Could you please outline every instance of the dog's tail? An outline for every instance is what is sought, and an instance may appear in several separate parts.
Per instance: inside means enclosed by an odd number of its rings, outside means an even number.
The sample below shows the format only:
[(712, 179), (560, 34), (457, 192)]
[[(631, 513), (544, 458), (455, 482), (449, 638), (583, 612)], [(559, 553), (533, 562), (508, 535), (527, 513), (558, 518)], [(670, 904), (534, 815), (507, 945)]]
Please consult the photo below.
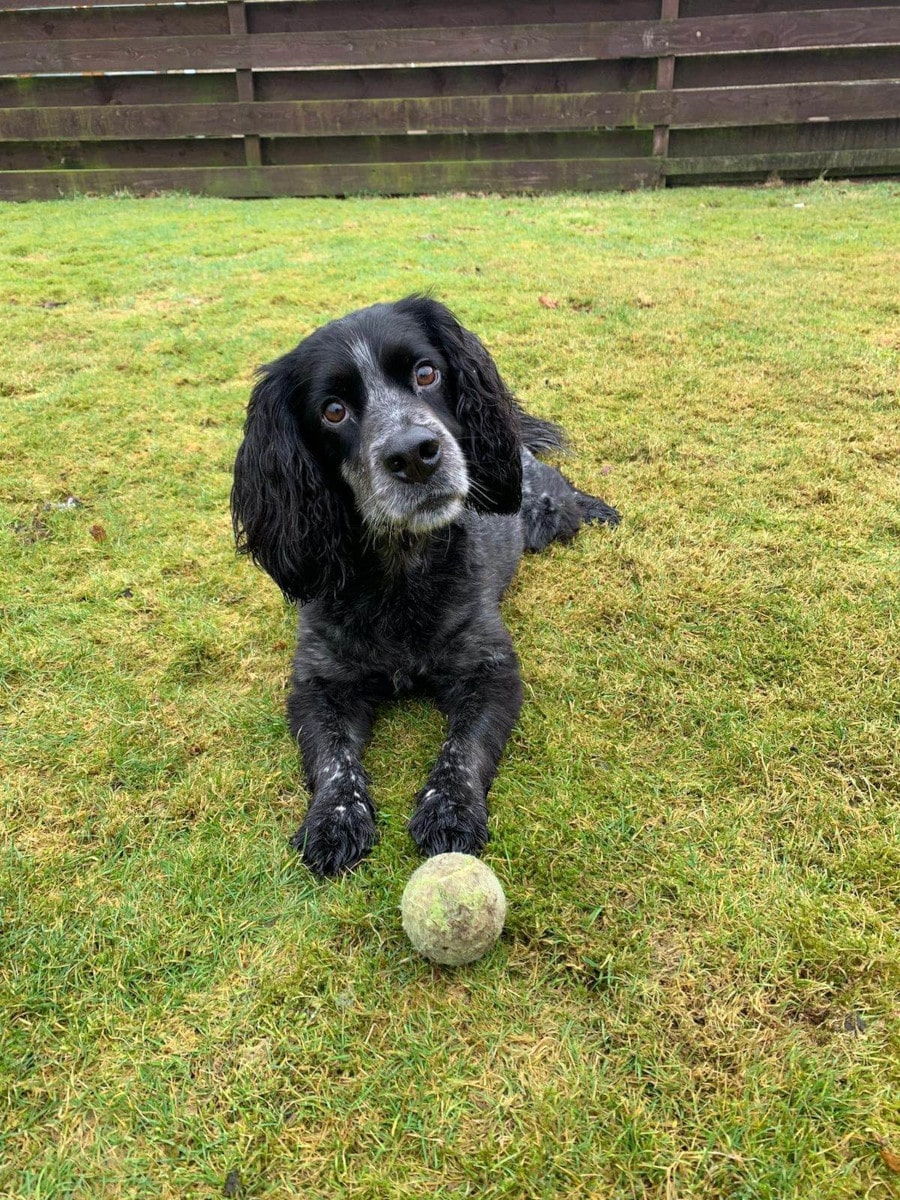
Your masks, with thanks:
[(565, 437), (561, 428), (554, 423), (534, 416), (520, 409), (519, 414), (520, 433), (525, 446), (536, 455), (555, 450), (565, 450)]

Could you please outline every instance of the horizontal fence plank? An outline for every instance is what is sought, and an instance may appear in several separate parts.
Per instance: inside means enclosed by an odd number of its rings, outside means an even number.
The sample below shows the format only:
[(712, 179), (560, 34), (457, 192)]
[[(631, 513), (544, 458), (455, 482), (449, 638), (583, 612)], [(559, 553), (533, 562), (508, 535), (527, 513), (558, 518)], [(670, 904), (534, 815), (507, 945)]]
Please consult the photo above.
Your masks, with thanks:
[(801, 172), (805, 174), (845, 174), (856, 175), (893, 172), (900, 168), (900, 146), (870, 150), (821, 150), (789, 153), (771, 152), (757, 154), (703, 155), (692, 157), (670, 157), (665, 164), (666, 177), (699, 175), (706, 176), (733, 176), (738, 173), (757, 174), (774, 172), (781, 174)]
[[(143, 194), (177, 190), (238, 199), (281, 195), (416, 194), (450, 191), (516, 191), (627, 189), (654, 186), (660, 182), (663, 165), (659, 159), (621, 165), (587, 161), (545, 160), (540, 162), (388, 164), (337, 166), (158, 168), (87, 171), (12, 171), (0, 173), (0, 199), (49, 199), (80, 194), (100, 194), (127, 189)], [(664, 171), (668, 179), (766, 174), (772, 172), (843, 176), (896, 171), (900, 166), (900, 149), (888, 151), (848, 151), (801, 153), (790, 155), (707, 156), (669, 160)]]
[(170, 37), (229, 33), (229, 26), (226, 2), (177, 6), (155, 5), (151, 7), (101, 8), (83, 6), (76, 8), (60, 7), (48, 10), (12, 13), (0, 11), (0, 41), (15, 42), (33, 42), (80, 39), (140, 38), (150, 36)]
[[(44, 12), (72, 6), (64, 0), (0, 0), (0, 12), (9, 12), (36, 11)], [(120, 7), (147, 6), (148, 0), (88, 0), (88, 4), (82, 0), (82, 4), (91, 10), (100, 10), (110, 7)], [(198, 7), (207, 4), (210, 0), (153, 0), (154, 4), (165, 8), (180, 6)]]
[(893, 149), (900, 145), (900, 117), (882, 121), (812, 122), (792, 125), (684, 128), (671, 130), (669, 151), (673, 158), (684, 158), (741, 154), (776, 154), (812, 151), (861, 150)]
[[(444, 0), (418, 0), (413, 10), (408, 4), (391, 4), (378, 0), (358, 0), (352, 3), (302, 1), (246, 4), (249, 34), (305, 34), (332, 31), (395, 30), (413, 27), (442, 29), (445, 33), (461, 26), (555, 24), (641, 19), (652, 20), (659, 16), (658, 0), (628, 0), (623, 3), (570, 0), (562, 5), (530, 0), (508, 3), (465, 0), (450, 5)], [(117, 7), (79, 6), (4, 13), (0, 5), (0, 41), (27, 42), (76, 39), (166, 37), (230, 33), (226, 0), (202, 4)]]
[(256, 100), (359, 99), (505, 95), (566, 94), (588, 92), (638, 91), (653, 87), (655, 64), (652, 59), (614, 59), (610, 60), (535, 62), (392, 68), (349, 68), (345, 70), (259, 71), (254, 73), (255, 95)]
[(711, 56), (683, 57), (676, 60), (674, 85), (675, 89), (754, 86), (808, 82), (855, 81), (900, 77), (900, 61), (896, 47), (863, 47), (791, 52), (783, 54), (732, 54)]
[(242, 36), (84, 40), (0, 44), (0, 73), (12, 74), (50, 72), (164, 70), (283, 69), (337, 69), (353, 66), (374, 67), (509, 61), (550, 61), (621, 57), (618, 50), (603, 51), (615, 28), (601, 25), (539, 26), (487, 26), (454, 30), (452, 38), (442, 29), (340, 31), (305, 34), (263, 34)]
[(891, 118), (900, 111), (900, 81), (868, 81), (856, 83), (805, 84), (678, 91), (536, 96), (500, 96), (399, 99), (82, 107), (20, 108), (0, 109), (0, 139), (10, 141), (146, 138), (221, 137), (249, 135), (306, 137), (489, 132), (575, 131), (611, 127), (651, 128), (662, 123), (675, 127), (763, 124)]
[[(609, 61), (507, 64), (399, 69), (349, 69), (344, 71), (254, 72), (254, 98), (259, 101), (335, 99), (391, 99), (454, 96), (564, 94), (591, 92), (639, 91), (653, 87), (654, 61), (630, 59)], [(0, 108), (23, 107), (204, 103), (237, 101), (236, 74), (226, 73), (179, 74), (32, 76), (0, 78)]]
[[(442, 0), (278, 0), (247, 0), (248, 20), (255, 31), (279, 31), (286, 27), (297, 29), (400, 28), (415, 25), (472, 25), (481, 23), (578, 22), (593, 20), (654, 19), (659, 13), (659, 0), (483, 0), (461, 0), (450, 6)], [(60, 14), (82, 10), (100, 15), (113, 8), (152, 9), (170, 13), (185, 8), (213, 7), (211, 0), (91, 0), (75, 3), (70, 0), (0, 0), (0, 13), (9, 12), (56, 17)]]
[[(695, 19), (719, 15), (750, 14), (775, 14), (808, 10), (813, 7), (819, 11), (849, 8), (848, 0), (680, 0), (680, 16)], [(546, 19), (556, 21), (598, 19), (652, 19), (658, 11), (658, 0), (585, 0), (577, 7), (570, 1), (562, 4), (546, 3), (539, 5)], [(81, 5), (67, 4), (64, 0), (0, 0), (0, 12), (24, 12), (47, 13), (79, 7), (98, 12), (111, 8), (147, 8), (147, 0), (82, 0)], [(337, 12), (329, 18), (334, 27), (350, 27), (356, 22), (386, 21), (377, 11), (390, 7), (383, 3), (372, 3), (375, 14), (372, 18), (359, 14), (359, 0), (313, 4), (306, 0), (299, 0), (306, 9), (346, 9), (347, 16)], [(514, 22), (519, 5), (499, 5), (496, 0), (470, 0), (469, 4), (453, 5), (452, 9), (460, 9), (460, 23), (466, 23), (472, 8), (479, 18), (499, 8), (510, 9), (509, 21)], [(149, 0), (152, 7), (164, 10), (208, 7), (211, 0)], [(300, 7), (285, 0), (247, 0), (248, 10), (274, 10)], [(398, 11), (392, 22), (398, 25), (409, 24), (409, 6), (399, 0), (391, 7)], [(897, 0), (866, 0), (866, 7), (893, 7)], [(444, 4), (441, 19), (451, 21), (455, 13), (447, 10), (452, 7)]]
[[(555, 133), (446, 135), (412, 138), (404, 136), (295, 138), (294, 137), (261, 138), (261, 161), (263, 165), (394, 163), (563, 159), (639, 159), (651, 155), (651, 138), (648, 131), (618, 130), (593, 133)], [(244, 163), (242, 138), (186, 138), (162, 140), (50, 141), (0, 141), (0, 170), (49, 169), (106, 169), (140, 167), (216, 167)]]
[(196, 167), (240, 167), (246, 164), (243, 139), (192, 138), (157, 141), (153, 139), (94, 142), (85, 141), (65, 142), (0, 142), (0, 171), (45, 170), (65, 169), (74, 171), (92, 169)]
[(410, 0), (331, 0), (311, 3), (307, 0), (253, 0), (246, 5), (249, 31), (255, 33), (307, 32), (328, 30), (399, 29), (418, 27), (450, 29), (462, 26), (584, 23), (593, 21), (654, 20), (660, 16), (659, 0), (510, 0)]
[(264, 164), (273, 165), (290, 165), (310, 162), (329, 163), (414, 163), (448, 161), (472, 161), (603, 160), (643, 159), (651, 155), (651, 136), (647, 131), (621, 130), (599, 132), (448, 135), (437, 134), (427, 137), (384, 136), (377, 137), (309, 138), (276, 137), (262, 140)]
[[(680, 15), (692, 18), (739, 13), (769, 13), (797, 11), (813, 9), (822, 10), (838, 9), (851, 7), (847, 0), (680, 0)], [(891, 7), (896, 4), (896, 0), (865, 0), (867, 7)]]
[(238, 100), (235, 72), (155, 75), (114, 75), (28, 76), (0, 78), (0, 108), (91, 107), (155, 104), (163, 103), (174, 106), (184, 103), (226, 103)]
[(451, 41), (442, 29), (313, 33), (305, 35), (296, 34), (160, 38), (53, 41), (44, 43), (0, 43), (0, 73), (12, 74), (48, 72), (267, 69), (338, 69), (350, 66), (399, 66), (504, 61), (547, 61), (619, 56), (594, 53), (600, 36), (586, 26), (508, 26), (455, 30)]
[(417, 134), (441, 132), (571, 130), (635, 124), (637, 103), (642, 93), (610, 93), (605, 95), (452, 97), (421, 100), (354, 100), (134, 106), (29, 109), (21, 108), (0, 110), (0, 139), (13, 140), (143, 137), (224, 136), (253, 133), (268, 136), (299, 136)]
[(547, 160), (519, 162), (457, 162), (398, 164), (389, 163), (294, 166), (99, 170), (93, 171), (10, 171), (0, 173), (0, 199), (49, 199), (80, 194), (100, 194), (127, 189), (143, 194), (173, 190), (188, 191), (229, 198), (248, 198), (284, 195), (303, 196), (360, 194), (364, 193), (401, 195), (454, 191), (537, 192), (547, 190), (587, 190), (630, 189), (657, 186), (662, 175), (659, 160), (648, 159), (635, 161)]
[(453, 30), (419, 29), (264, 35), (53, 41), (32, 43), (0, 42), (0, 74), (55, 73), (87, 71), (202, 70), (288, 68), (301, 69), (520, 61), (552, 61), (776, 51), (844, 46), (900, 45), (900, 9), (863, 9), (764, 15), (756, 14), (688, 20), (466, 27)]
[(639, 117), (645, 119), (655, 111), (659, 113), (659, 121), (676, 128), (745, 125), (787, 124), (801, 122), (831, 122), (862, 119), (889, 119), (900, 113), (900, 80), (887, 80), (754, 86), (737, 88), (675, 90), (667, 94), (646, 94), (646, 103), (638, 105)]

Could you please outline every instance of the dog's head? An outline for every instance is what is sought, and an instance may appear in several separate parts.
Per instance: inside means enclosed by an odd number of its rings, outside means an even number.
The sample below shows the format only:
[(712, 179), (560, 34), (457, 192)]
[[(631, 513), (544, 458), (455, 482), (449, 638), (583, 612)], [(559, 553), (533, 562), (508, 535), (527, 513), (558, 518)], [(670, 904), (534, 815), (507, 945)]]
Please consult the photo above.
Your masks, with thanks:
[(413, 296), (393, 304), (376, 304), (322, 327), (281, 358), (263, 368), (250, 400), (244, 438), (235, 463), (232, 509), (237, 546), (265, 569), (289, 598), (304, 601), (337, 593), (343, 587), (361, 541), (389, 542), (405, 535), (423, 535), (457, 520), (465, 505), (485, 513), (514, 513), (521, 503), (521, 465), (517, 407), (484, 346), (442, 305), (426, 297)]

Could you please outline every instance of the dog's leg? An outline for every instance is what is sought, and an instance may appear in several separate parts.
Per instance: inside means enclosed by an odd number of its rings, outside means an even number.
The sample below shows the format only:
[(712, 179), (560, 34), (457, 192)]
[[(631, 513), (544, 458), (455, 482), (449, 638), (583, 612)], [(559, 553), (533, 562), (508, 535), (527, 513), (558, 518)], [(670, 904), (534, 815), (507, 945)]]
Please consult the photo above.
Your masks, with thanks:
[(291, 841), (311, 869), (321, 876), (333, 876), (351, 868), (369, 853), (376, 840), (375, 811), (368, 787), (368, 779), (361, 762), (361, 754), (370, 734), (375, 706), (355, 689), (334, 686), (316, 678), (296, 679), (288, 703), (288, 717), (291, 731), (300, 746), (311, 799), (305, 819)]
[(525, 549), (529, 551), (539, 551), (555, 540), (565, 542), (575, 536), (582, 524), (600, 522), (615, 526), (621, 520), (618, 511), (601, 500), (577, 489), (556, 469), (537, 460), (526, 449), (523, 453), (523, 495), (521, 511)]
[(440, 685), (437, 694), (438, 703), (448, 716), (447, 737), (425, 785), (416, 797), (414, 813), (409, 826), (411, 834), (421, 852), (427, 856), (453, 851), (477, 855), (488, 841), (486, 796), (497, 770), (498, 762), (522, 704), (522, 686), (516, 659), (511, 645), (491, 661), (485, 663), (457, 681)]

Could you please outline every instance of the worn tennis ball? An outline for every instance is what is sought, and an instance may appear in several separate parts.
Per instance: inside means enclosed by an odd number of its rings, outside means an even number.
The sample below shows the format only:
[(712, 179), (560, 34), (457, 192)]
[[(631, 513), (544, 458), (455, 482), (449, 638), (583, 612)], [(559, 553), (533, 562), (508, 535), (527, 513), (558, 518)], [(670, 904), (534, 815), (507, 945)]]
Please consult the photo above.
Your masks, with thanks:
[(502, 887), (491, 869), (474, 856), (452, 852), (438, 855), (427, 860), (410, 877), (401, 900), (402, 925), (414, 948), (424, 956), (440, 964), (456, 966), (471, 962), (483, 956), (499, 938), (506, 917), (507, 903)]

